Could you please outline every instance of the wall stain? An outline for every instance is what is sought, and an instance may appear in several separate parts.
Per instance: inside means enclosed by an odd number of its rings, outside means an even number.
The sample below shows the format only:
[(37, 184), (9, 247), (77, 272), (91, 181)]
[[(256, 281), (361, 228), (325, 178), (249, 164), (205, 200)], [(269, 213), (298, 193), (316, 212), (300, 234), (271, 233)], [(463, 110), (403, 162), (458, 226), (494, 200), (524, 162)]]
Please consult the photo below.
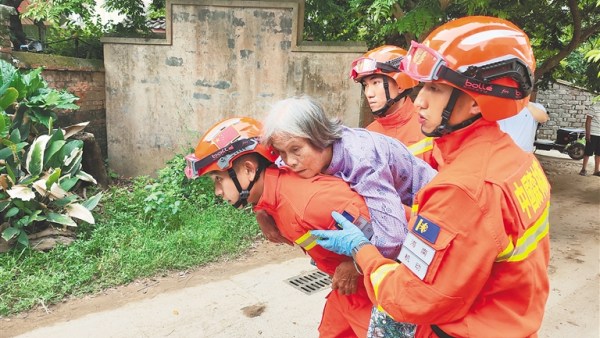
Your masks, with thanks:
[(170, 57), (166, 59), (165, 64), (169, 66), (179, 67), (183, 65), (183, 59), (181, 58), (174, 57)]
[(207, 87), (212, 88), (223, 89), (227, 89), (231, 87), (231, 82), (227, 81), (218, 81), (214, 83), (209, 82), (205, 80), (197, 80), (195, 83), (196, 86)]
[(295, 62), (291, 62), (288, 68), (287, 83), (291, 86), (297, 88), (300, 93), (335, 93), (336, 87), (324, 80), (319, 69), (312, 69), (308, 59), (302, 59), (301, 63)]
[(245, 22), (241, 18), (233, 17), (232, 22), (233, 26), (239, 27), (243, 27), (245, 26)]
[(253, 14), (256, 17), (263, 20), (263, 22), (261, 25), (261, 31), (276, 31), (277, 29), (277, 25), (275, 22), (275, 14), (272, 12), (267, 12), (263, 11), (255, 10)]
[(231, 38), (228, 38), (227, 40), (227, 44), (229, 49), (234, 49), (235, 47), (235, 39)]
[(287, 16), (282, 16), (280, 19), (280, 26), (281, 30), (276, 32), (276, 33), (280, 33), (291, 34), (292, 32), (292, 18)]
[(285, 41), (285, 40), (280, 42), (280, 49), (284, 51), (287, 51), (291, 49), (291, 41)]
[(240, 57), (243, 59), (248, 59), (254, 52), (250, 50), (244, 49), (242, 50), (240, 50)]
[(186, 12), (181, 13), (181, 12), (179, 13), (173, 13), (172, 18), (173, 18), (173, 22), (186, 22), (190, 21), (190, 13)]
[(211, 95), (200, 93), (194, 93), (193, 96), (196, 99), (206, 100), (210, 100), (211, 99)]
[(230, 13), (216, 11), (212, 11), (209, 9), (203, 8), (198, 10), (197, 16), (200, 22), (201, 21), (205, 21), (219, 20), (226, 19), (228, 15), (230, 17)]

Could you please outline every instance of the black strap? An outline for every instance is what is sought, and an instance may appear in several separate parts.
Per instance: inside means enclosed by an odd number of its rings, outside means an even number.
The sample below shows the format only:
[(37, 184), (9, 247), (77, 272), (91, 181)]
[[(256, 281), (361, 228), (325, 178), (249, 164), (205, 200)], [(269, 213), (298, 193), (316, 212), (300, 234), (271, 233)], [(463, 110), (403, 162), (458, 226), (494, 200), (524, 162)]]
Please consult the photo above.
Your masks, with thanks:
[(450, 335), (444, 332), (439, 326), (435, 325), (431, 325), (431, 328), (434, 332), (439, 338), (455, 338)]
[(425, 136), (432, 137), (440, 137), (447, 134), (452, 132), (466, 127), (470, 125), (474, 122), (482, 117), (481, 113), (477, 114), (470, 118), (458, 124), (454, 125), (449, 125), (449, 120), (451, 116), (454, 109), (456, 103), (459, 97), (463, 92), (456, 88), (453, 88), (453, 90), (446, 106), (443, 111), (442, 116), (442, 120), (440, 124), (436, 129), (431, 132), (427, 132), (421, 131)]
[[(252, 138), (247, 138), (236, 141), (222, 148), (215, 151), (207, 156), (192, 163), (192, 168), (193, 172), (197, 173), (201, 169), (215, 162), (219, 163), (220, 160), (224, 157), (244, 151), (249, 151), (255, 149), (259, 142), (258, 136)], [(223, 163), (228, 164), (228, 160)]]
[(519, 100), (530, 94), (531, 90), (526, 88), (519, 82), (519, 88), (515, 88), (491, 83), (467, 76), (457, 72), (444, 66), (442, 66), (439, 72), (439, 77), (465, 90), (467, 90), (490, 96)]
[(405, 89), (402, 93), (398, 94), (395, 98), (390, 99), (388, 90), (386, 87), (386, 93), (387, 101), (383, 107), (376, 111), (373, 111), (372, 114), (378, 117), (382, 117), (385, 116), (387, 111), (396, 103), (407, 96), (412, 92), (412, 88)]
[(241, 206), (246, 206), (248, 202), (247, 200), (249, 196), (250, 191), (255, 183), (257, 182), (259, 178), (264, 166), (260, 160), (255, 174), (255, 178), (251, 181), (246, 189), (242, 189), (234, 169), (230, 168), (228, 171), (229, 175), (234, 183), (237, 189), (240, 194), (238, 201), (232, 205), (236, 208), (239, 208)]

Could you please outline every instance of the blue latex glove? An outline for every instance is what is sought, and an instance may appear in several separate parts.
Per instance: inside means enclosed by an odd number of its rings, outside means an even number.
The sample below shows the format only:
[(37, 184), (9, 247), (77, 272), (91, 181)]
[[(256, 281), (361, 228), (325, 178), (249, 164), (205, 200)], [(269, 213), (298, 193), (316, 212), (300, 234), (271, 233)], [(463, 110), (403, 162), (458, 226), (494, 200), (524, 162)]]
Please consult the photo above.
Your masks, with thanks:
[(342, 255), (352, 256), (352, 249), (364, 242), (369, 243), (369, 240), (364, 235), (361, 230), (336, 211), (332, 212), (332, 216), (337, 223), (342, 227), (342, 230), (311, 230), (310, 233), (318, 238), (317, 243), (326, 249)]

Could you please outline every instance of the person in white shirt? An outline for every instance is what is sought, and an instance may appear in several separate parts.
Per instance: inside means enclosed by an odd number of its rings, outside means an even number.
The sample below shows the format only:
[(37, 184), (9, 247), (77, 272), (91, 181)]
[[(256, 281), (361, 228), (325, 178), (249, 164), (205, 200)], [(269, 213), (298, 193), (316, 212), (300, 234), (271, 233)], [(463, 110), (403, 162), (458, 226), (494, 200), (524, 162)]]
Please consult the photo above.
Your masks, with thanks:
[(548, 119), (548, 115), (544, 106), (538, 103), (532, 102), (530, 101), (518, 114), (509, 118), (497, 121), (501, 130), (508, 134), (519, 147), (525, 151), (530, 153), (534, 153), (534, 144), (538, 123), (545, 123)]
[(581, 170), (578, 175), (587, 176), (586, 168), (590, 156), (595, 155), (594, 158), (595, 162), (594, 171), (592, 175), (596, 176), (600, 176), (600, 109), (597, 108), (593, 111), (587, 113), (585, 125), (586, 144), (584, 152), (584, 156)]

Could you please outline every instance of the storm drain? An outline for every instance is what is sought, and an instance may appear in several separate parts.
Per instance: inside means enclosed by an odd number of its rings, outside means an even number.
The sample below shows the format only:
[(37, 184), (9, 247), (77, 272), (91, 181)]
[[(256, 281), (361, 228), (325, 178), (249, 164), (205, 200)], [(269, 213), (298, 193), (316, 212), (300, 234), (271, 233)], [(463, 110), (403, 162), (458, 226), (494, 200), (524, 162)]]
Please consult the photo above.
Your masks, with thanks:
[(315, 271), (310, 271), (286, 280), (284, 281), (286, 282), (295, 288), (309, 295), (318, 292), (327, 287), (331, 284), (331, 280), (328, 275), (318, 270), (313, 270)]

